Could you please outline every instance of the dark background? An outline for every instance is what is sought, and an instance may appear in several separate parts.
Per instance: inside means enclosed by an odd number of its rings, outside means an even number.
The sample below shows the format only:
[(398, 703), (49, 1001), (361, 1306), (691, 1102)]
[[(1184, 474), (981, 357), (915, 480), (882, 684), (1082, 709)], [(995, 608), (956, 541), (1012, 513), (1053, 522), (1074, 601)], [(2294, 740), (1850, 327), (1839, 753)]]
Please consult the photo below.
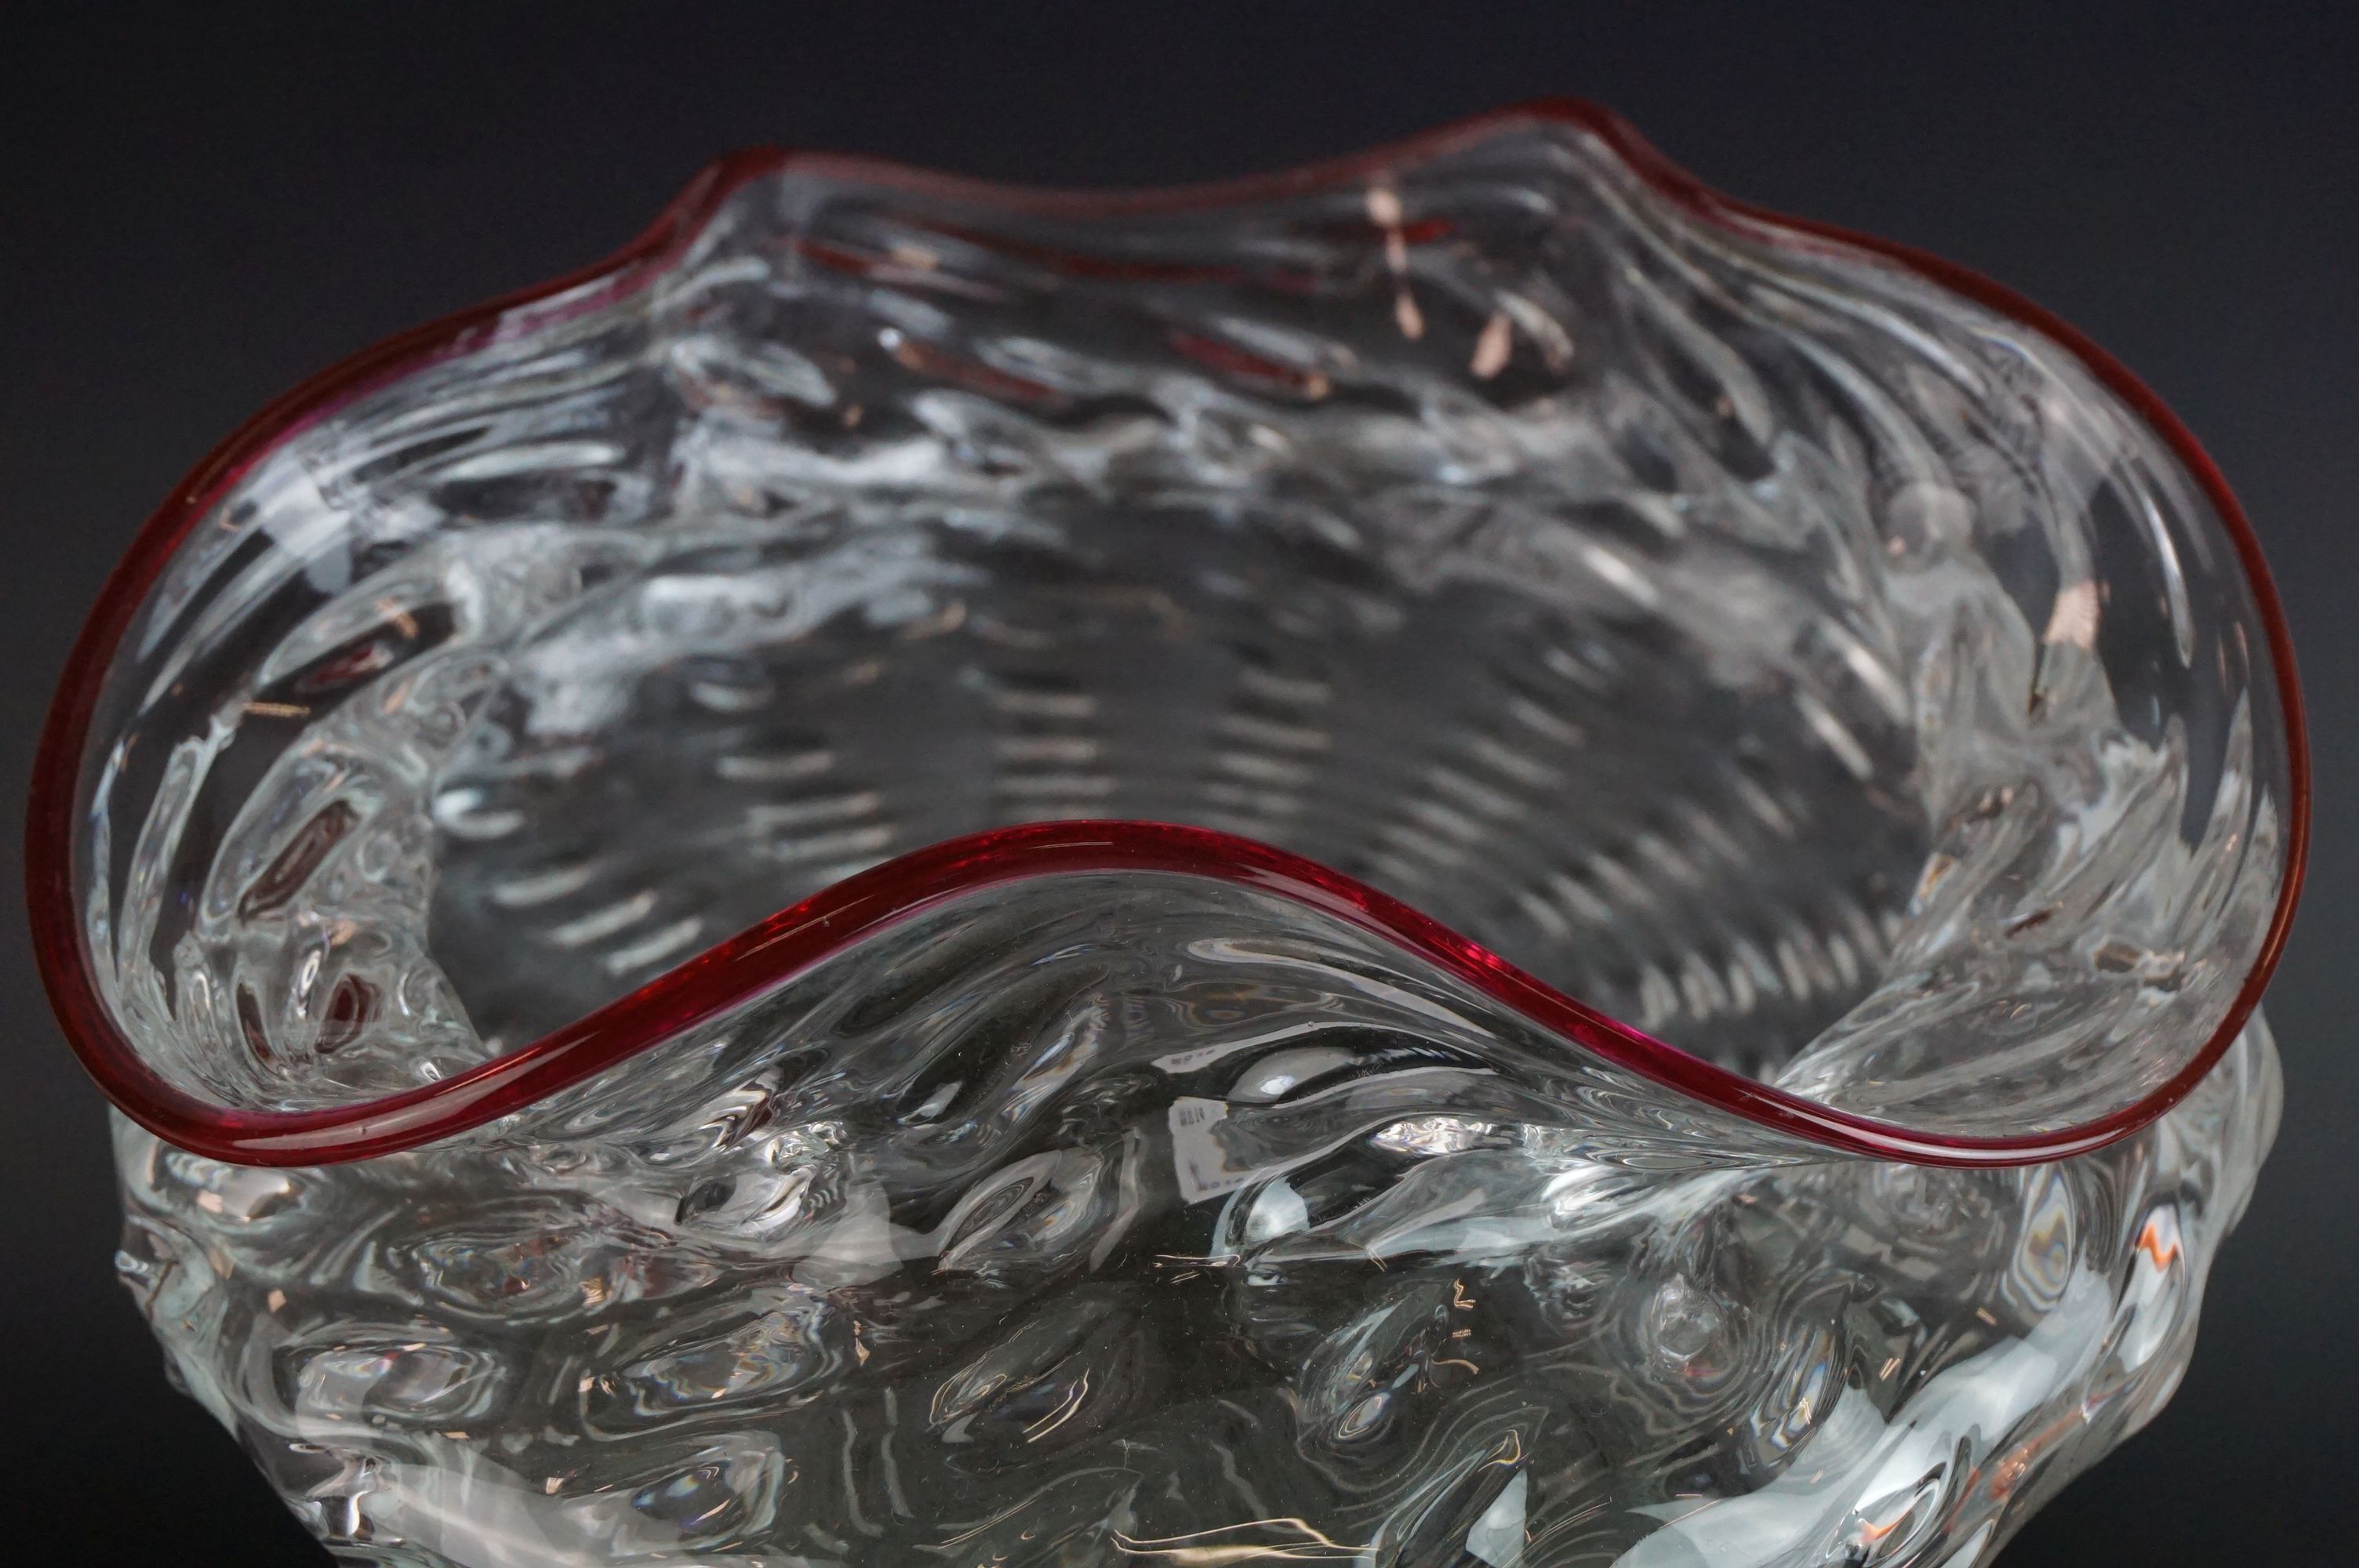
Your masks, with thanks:
[[(252, 410), (311, 371), (397, 329), (588, 262), (631, 236), (711, 154), (750, 142), (823, 146), (1034, 183), (1120, 185), (1202, 179), (1341, 153), (1519, 99), (1571, 92), (1608, 103), (1705, 180), (1767, 205), (1902, 239), (1984, 270), (2074, 320), (2149, 381), (2204, 440), (2253, 514), (2291, 612), (2315, 733), (2318, 820), (2308, 900), (2267, 1006), (2285, 1050), (2288, 1114), (2252, 1212), (2219, 1262), (2194, 1366), (2168, 1413), (2040, 1515), (2004, 1556), (2006, 1565), (2359, 1563), (2352, 1476), (2359, 1470), (2359, 1254), (2349, 1206), (2359, 1165), (2359, 1069), (2346, 1024), (2359, 881), (2346, 782), (2359, 767), (2359, 626), (2350, 524), (2359, 458), (2359, 7), (2223, 10), (2209, 24), (2169, 5), (1973, 8), (1949, 19), (1909, 3), (1831, 13), (1788, 5), (1326, 5), (1145, 9), (1109, 0), (1098, 6), (444, 7), (405, 5), (226, 19), (193, 6), (169, 22), (68, 10), (14, 16), (0, 37), (0, 813), (17, 821), (33, 737), (69, 641), (108, 566), (174, 481)], [(115, 1217), (99, 1098), (66, 1052), (35, 980), (16, 898), (0, 901), (0, 1541), (44, 1564), (324, 1564), (223, 1433), (165, 1384), (156, 1350), (109, 1271)]]

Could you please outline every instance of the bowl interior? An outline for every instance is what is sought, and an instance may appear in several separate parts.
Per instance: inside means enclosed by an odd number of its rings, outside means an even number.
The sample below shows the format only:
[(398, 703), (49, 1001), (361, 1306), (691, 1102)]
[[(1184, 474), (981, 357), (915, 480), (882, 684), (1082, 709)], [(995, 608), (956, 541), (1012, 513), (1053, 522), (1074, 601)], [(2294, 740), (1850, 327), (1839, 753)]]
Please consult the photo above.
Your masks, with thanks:
[(479, 1028), (517, 1043), (554, 1028), (765, 914), (882, 859), (973, 830), (1023, 821), (1094, 816), (1190, 823), (1261, 838), (1373, 883), (1593, 1005), (1752, 1070), (1780, 1063), (1856, 1000), (1878, 973), (1927, 852), (1911, 734), (1857, 684), (1821, 697), (1780, 668), (1813, 588), (1735, 552), (1715, 570), (1723, 606), (1604, 599), (1580, 552), (1659, 548), (1626, 517), (1576, 531), (1541, 512), (1443, 520), (1340, 508), (1330, 514), (1154, 492), (1046, 498), (1016, 518), (966, 518), (920, 500), (890, 517), (813, 516), (787, 528), (724, 515), (698, 522), (721, 535), (555, 620), (513, 654), (476, 730), (435, 781), (437, 881), (429, 940)]
[(656, 260), (539, 301), (272, 441), (165, 563), (98, 703), (77, 850), (98, 982), (125, 1033), (168, 1074), (234, 1105), (326, 1104), (436, 1079), (547, 1033), (846, 873), (965, 831), (1030, 819), (1121, 817), (1201, 824), (1270, 841), (1386, 890), (1560, 989), (1685, 1049), (1846, 1108), (1954, 1132), (2064, 1125), (2135, 1102), (2202, 1050), (2259, 957), (2284, 880), (2292, 767), (2265, 622), (2229, 528), (2164, 436), (2038, 330), (1863, 251), (1692, 209), (1580, 124), (1502, 121), (1332, 177), (1299, 178), (1226, 200), (1082, 204), (810, 163), (745, 179)]

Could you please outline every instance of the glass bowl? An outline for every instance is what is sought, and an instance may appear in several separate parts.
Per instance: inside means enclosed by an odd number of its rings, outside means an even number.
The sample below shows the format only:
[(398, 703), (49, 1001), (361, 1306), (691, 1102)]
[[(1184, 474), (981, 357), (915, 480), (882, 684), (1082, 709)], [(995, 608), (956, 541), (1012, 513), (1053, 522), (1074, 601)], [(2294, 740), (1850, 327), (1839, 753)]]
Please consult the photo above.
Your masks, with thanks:
[(1550, 103), (1334, 164), (1212, 188), (1114, 197), (1015, 190), (841, 157), (756, 152), (721, 160), (615, 259), (372, 349), (264, 411), (199, 470), (136, 540), (78, 644), (43, 742), (27, 854), (44, 973), (68, 1034), (112, 1100), (128, 1225), (119, 1262), (168, 1360), (341, 1561), (419, 1568), (730, 1563), (1970, 1564), (2167, 1399), (2189, 1356), (2203, 1279), (2274, 1132), (2277, 1067), (2256, 1004), (2292, 912), (2306, 826), (2305, 757), (2286, 633), (2248, 524), (2190, 436), (2124, 369), (2040, 310), (1949, 264), (1719, 198), (1593, 107)]

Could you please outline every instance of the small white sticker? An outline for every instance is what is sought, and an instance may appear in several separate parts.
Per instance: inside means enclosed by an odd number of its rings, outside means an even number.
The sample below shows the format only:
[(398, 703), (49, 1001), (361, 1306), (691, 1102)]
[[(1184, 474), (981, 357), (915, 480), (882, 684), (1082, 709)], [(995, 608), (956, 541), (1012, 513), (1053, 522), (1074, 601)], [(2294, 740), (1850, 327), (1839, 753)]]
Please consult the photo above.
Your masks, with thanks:
[(1229, 1106), (1223, 1101), (1194, 1097), (1179, 1097), (1169, 1105), (1168, 1122), (1172, 1141), (1174, 1173), (1184, 1202), (1190, 1204), (1234, 1192), (1256, 1179), (1257, 1171), (1231, 1169), (1212, 1128), (1228, 1116)]

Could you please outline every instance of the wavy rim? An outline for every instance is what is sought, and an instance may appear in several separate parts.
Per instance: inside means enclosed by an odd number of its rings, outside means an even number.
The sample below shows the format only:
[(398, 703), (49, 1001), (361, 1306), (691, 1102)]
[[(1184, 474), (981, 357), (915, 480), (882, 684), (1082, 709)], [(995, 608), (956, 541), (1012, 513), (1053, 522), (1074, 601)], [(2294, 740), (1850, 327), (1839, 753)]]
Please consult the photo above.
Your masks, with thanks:
[[(883, 159), (759, 147), (725, 155), (704, 168), (642, 234), (603, 261), (391, 337), (327, 369), (266, 406), (200, 462), (142, 527), (105, 583), (72, 649), (43, 730), (32, 776), (25, 856), (31, 931), (42, 979), (71, 1044), (109, 1100), (165, 1141), (203, 1156), (248, 1165), (325, 1165), (412, 1149), (482, 1125), (581, 1081), (842, 951), (871, 934), (974, 891), (1035, 877), (1124, 871), (1197, 875), (1256, 888), (1311, 906), (1419, 955), (1505, 1006), (1619, 1066), (1701, 1102), (1836, 1152), (1932, 1165), (1999, 1166), (2051, 1162), (2132, 1135), (2190, 1093), (2237, 1038), (2276, 966), (2299, 895), (2309, 840), (2311, 769), (2289, 630), (2251, 524), (2206, 451), (2157, 395), (2110, 354), (2045, 309), (1966, 267), (1905, 245), (1726, 198), (1668, 159), (1610, 110), (1570, 98), (1503, 109), (1361, 154), (1245, 178), (1133, 192), (1043, 191), (920, 170)], [(1825, 239), (1881, 258), (2041, 334), (2073, 356), (2163, 438), (2213, 505), (2235, 546), (2267, 633), (2291, 770), (2285, 861), (2277, 905), (2252, 968), (2211, 1039), (2169, 1082), (2104, 1118), (2060, 1130), (1994, 1138), (1937, 1135), (1828, 1107), (1720, 1067), (1585, 1006), (1397, 900), (1323, 866), (1257, 841), (1175, 824), (1074, 820), (987, 831), (923, 848), (821, 890), (553, 1033), (440, 1082), (353, 1105), (294, 1112), (239, 1110), (186, 1093), (146, 1064), (106, 1011), (84, 948), (72, 870), (75, 803), (91, 722), (117, 645), (176, 546), (272, 447), (388, 381), (499, 340), (510, 311), (549, 302), (538, 325), (607, 304), (661, 274), (740, 186), (786, 168), (1030, 213), (1103, 217), (1223, 206), (1353, 182), (1391, 165), (1430, 158), (1534, 120), (1571, 124), (1597, 137), (1658, 192), (1698, 216), (1761, 242)]]

